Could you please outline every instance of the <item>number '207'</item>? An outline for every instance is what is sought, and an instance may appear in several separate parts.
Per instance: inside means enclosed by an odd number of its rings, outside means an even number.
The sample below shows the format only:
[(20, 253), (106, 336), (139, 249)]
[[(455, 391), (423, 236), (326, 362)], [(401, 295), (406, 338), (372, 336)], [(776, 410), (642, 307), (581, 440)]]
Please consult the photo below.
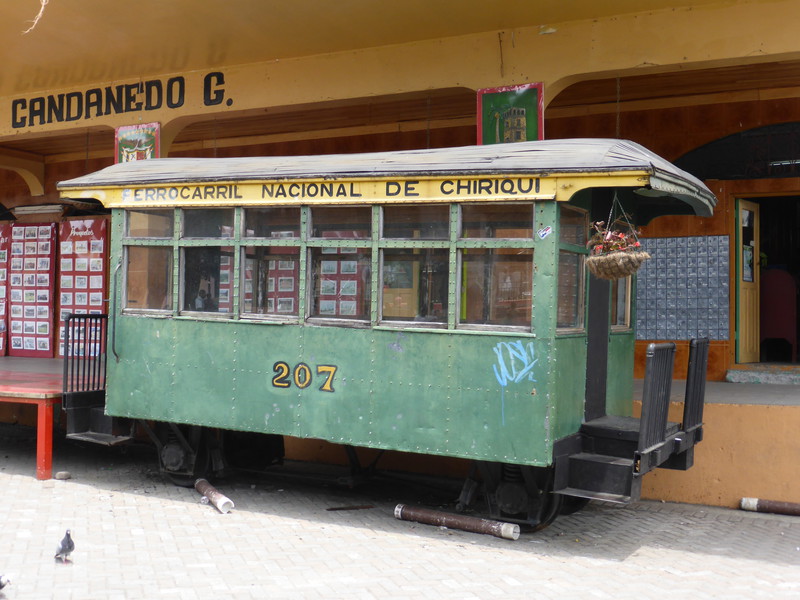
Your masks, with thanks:
[[(292, 369), (286, 362), (278, 361), (273, 366), (274, 377), (272, 379), (272, 386), (279, 388), (289, 388), (293, 384), (300, 389), (305, 389), (311, 385), (313, 379), (311, 367), (304, 363), (299, 363)], [(321, 376), (321, 383), (318, 388), (321, 392), (334, 392), (333, 383), (337, 367), (333, 365), (316, 365), (316, 374)]]

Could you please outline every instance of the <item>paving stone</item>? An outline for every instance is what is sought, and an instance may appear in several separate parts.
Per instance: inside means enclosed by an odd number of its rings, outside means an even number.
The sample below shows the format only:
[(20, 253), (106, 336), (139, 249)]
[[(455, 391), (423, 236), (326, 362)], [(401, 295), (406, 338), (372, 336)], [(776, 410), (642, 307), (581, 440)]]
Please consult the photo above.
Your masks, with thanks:
[[(0, 517), (3, 538), (0, 571), (13, 576), (13, 584), (0, 593), (1, 600), (57, 598), (82, 600), (137, 599), (379, 599), (593, 598), (618, 600), (669, 597), (748, 599), (800, 599), (800, 520), (793, 517), (669, 503), (642, 502), (626, 507), (595, 502), (538, 533), (524, 533), (517, 542), (398, 520), (392, 516), (395, 504), (428, 498), (405, 483), (349, 490), (332, 485), (243, 474), (215, 484), (237, 507), (224, 516), (211, 506), (201, 504), (194, 489), (176, 488), (158, 474), (153, 450), (148, 448), (102, 449), (57, 440), (54, 468), (71, 471), (71, 480), (41, 482), (34, 479), (35, 435), (17, 432), (11, 437), (0, 427), (0, 485), (4, 502)], [(53, 561), (54, 546), (69, 526), (77, 544), (71, 563), (61, 564)], [(366, 506), (370, 509), (328, 511), (330, 507)]]

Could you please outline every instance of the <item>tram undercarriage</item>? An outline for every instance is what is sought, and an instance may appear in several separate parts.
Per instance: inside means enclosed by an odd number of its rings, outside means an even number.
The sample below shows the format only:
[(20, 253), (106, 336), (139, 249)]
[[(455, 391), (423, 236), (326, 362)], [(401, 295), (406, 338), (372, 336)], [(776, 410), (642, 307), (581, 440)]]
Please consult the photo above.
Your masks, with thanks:
[[(475, 461), (453, 506), (456, 512), (476, 511), (476, 500), (482, 496), (490, 519), (520, 524), (535, 531), (548, 526), (561, 514), (569, 514), (581, 509), (592, 499), (625, 503), (636, 501), (640, 496), (642, 475), (656, 468), (687, 470), (693, 465), (694, 445), (702, 439), (702, 414), (708, 340), (693, 340), (691, 344), (683, 419), (680, 424), (667, 421), (675, 344), (652, 344), (648, 349), (642, 413), (640, 418), (607, 415), (584, 423), (578, 433), (559, 441), (554, 448), (554, 464), (548, 468), (486, 461)], [(199, 477), (223, 476), (233, 470), (268, 471), (270, 467), (282, 464), (284, 457), (284, 443), (281, 435), (231, 431), (171, 423), (138, 421), (156, 447), (161, 471), (176, 485), (192, 486)], [(355, 447), (344, 445), (351, 475), (338, 480), (352, 488), (377, 473), (376, 464), (383, 452), (369, 465), (362, 466)]]

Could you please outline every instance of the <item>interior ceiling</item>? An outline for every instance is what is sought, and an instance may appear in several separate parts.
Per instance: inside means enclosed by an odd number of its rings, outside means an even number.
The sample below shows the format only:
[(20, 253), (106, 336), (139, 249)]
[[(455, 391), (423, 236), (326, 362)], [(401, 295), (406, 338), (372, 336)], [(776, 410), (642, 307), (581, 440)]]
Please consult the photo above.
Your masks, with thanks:
[(797, 87), (800, 83), (800, 62), (788, 61), (693, 70), (684, 70), (667, 73), (620, 77), (618, 89), (616, 78), (583, 81), (568, 87), (549, 103), (548, 108), (559, 108), (592, 104), (611, 104), (617, 101), (628, 102), (664, 98), (766, 89)]

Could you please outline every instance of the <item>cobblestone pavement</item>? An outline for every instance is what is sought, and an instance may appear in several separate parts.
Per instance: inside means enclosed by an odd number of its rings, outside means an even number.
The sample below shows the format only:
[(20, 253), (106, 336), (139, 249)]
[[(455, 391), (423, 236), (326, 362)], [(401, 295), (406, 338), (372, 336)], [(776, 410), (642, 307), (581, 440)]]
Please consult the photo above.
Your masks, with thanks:
[[(800, 598), (800, 518), (687, 505), (641, 502), (626, 508), (597, 503), (574, 515), (562, 517), (544, 532), (524, 534), (515, 541), (396, 520), (392, 512), (398, 501), (437, 508), (438, 490), (397, 481), (350, 490), (333, 484), (251, 475), (216, 482), (218, 489), (237, 504), (227, 515), (199, 502), (199, 494), (192, 489), (174, 487), (156, 472), (154, 450), (145, 447), (121, 449), (82, 446), (61, 440), (56, 443), (55, 470), (71, 472), (71, 480), (37, 481), (34, 477), (34, 430), (4, 426), (0, 431), (0, 537), (0, 572), (10, 575), (13, 583), (0, 592), (0, 599), (234, 599), (248, 598), (371, 599), (610, 598), (617, 599), (696, 598), (757, 599)], [(70, 564), (53, 560), (54, 547), (69, 527), (77, 545)]]

